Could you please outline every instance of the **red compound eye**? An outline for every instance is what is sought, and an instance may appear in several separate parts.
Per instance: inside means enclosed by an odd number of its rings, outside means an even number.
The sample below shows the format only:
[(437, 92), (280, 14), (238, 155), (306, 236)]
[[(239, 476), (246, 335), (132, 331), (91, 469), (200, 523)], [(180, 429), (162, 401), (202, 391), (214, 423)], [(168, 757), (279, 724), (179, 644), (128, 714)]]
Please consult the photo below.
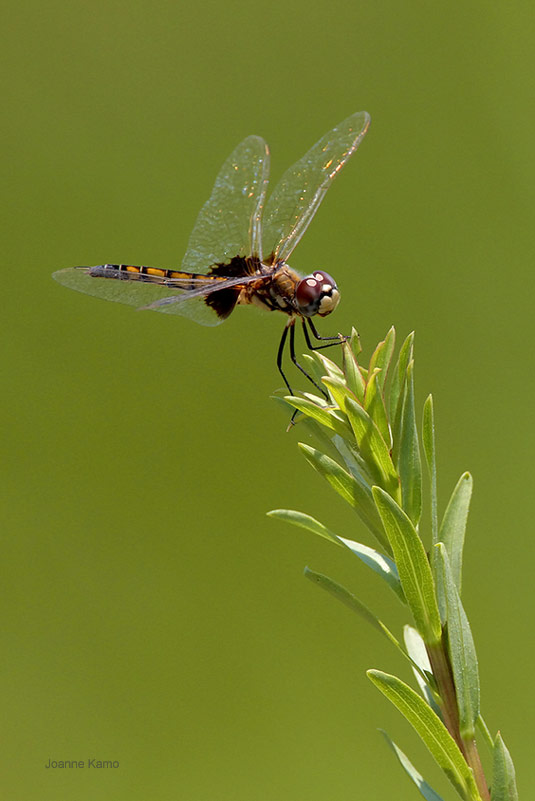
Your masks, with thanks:
[(295, 296), (295, 304), (298, 312), (305, 317), (310, 317), (316, 315), (324, 316), (332, 312), (337, 305), (340, 297), (335, 281), (331, 276), (322, 271), (316, 271), (301, 280), (297, 286)]

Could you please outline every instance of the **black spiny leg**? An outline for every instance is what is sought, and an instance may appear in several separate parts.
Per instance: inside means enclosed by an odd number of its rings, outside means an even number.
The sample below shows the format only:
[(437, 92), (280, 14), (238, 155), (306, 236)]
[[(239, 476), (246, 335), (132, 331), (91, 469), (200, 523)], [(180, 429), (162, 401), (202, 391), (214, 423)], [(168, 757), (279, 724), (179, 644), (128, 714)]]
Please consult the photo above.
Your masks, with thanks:
[(284, 328), (282, 336), (280, 342), (277, 357), (277, 366), (280, 373), (289, 391), (290, 395), (294, 395), (293, 391), (283, 371), (282, 366), (282, 360), (284, 349), (286, 339), (289, 327), (292, 326), (293, 331), (294, 320), (292, 318)]
[[(293, 317), (289, 325), (290, 329), (290, 356), (293, 363), (321, 393), (328, 402), (329, 398), (327, 393), (297, 361), (295, 353), (295, 334), (294, 319)], [(335, 342), (330, 344), (336, 344)]]
[[(347, 341), (348, 337), (339, 335), (334, 336), (324, 337), (319, 335), (311, 318), (302, 318), (303, 330), (307, 346), (311, 351), (327, 348), (336, 345), (341, 344), (341, 342)], [(307, 323), (315, 339), (322, 341), (331, 340), (327, 344), (315, 346), (312, 345), (307, 328)]]
[[(287, 336), (289, 330), (290, 334), (289, 348), (290, 350), (290, 358), (294, 364), (306, 377), (325, 398), (328, 402), (329, 398), (327, 393), (299, 363), (297, 360), (295, 352), (295, 318), (291, 318), (285, 326), (280, 342), (277, 355), (277, 366), (279, 371), (290, 394), (295, 395), (282, 369), (282, 360)], [(339, 344), (340, 340), (340, 336), (332, 337), (320, 337), (311, 321), (308, 320), (313, 334), (318, 340), (326, 339), (337, 340), (321, 346), (313, 347), (304, 320), (302, 320), (306, 343), (310, 350), (316, 350), (334, 345)], [(298, 411), (297, 408), (292, 415), (290, 422), (289, 429), (293, 424)]]

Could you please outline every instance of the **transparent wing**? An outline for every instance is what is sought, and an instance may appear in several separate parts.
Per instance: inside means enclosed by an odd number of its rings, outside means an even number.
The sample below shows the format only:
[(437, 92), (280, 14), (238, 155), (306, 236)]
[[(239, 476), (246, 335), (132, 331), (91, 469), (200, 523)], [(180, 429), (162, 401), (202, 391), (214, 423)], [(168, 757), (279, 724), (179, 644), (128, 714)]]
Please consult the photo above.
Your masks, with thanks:
[(182, 265), (183, 271), (202, 272), (214, 264), (226, 263), (236, 256), (258, 255), (261, 259), (261, 218), (269, 176), (269, 150), (265, 141), (259, 136), (249, 136), (238, 145), (224, 163), (217, 177), (210, 198), (202, 207), (190, 237)]
[(318, 141), (308, 152), (285, 173), (268, 199), (265, 211), (263, 227), (263, 249), (266, 257), (273, 253), (276, 260), (286, 261), (300, 240), (311, 221), (332, 181), (358, 147), (370, 124), (370, 118), (367, 112), (357, 112), (339, 124)]
[(68, 268), (53, 273), (54, 279), (63, 285), (80, 292), (112, 301), (141, 308), (148, 308), (165, 313), (178, 315), (190, 318), (203, 325), (215, 326), (223, 321), (212, 308), (205, 304), (204, 298), (216, 289), (221, 290), (256, 280), (258, 276), (248, 276), (237, 278), (214, 280), (200, 278), (169, 281), (164, 285), (160, 283), (142, 280), (122, 280), (110, 278), (92, 277), (84, 268)]

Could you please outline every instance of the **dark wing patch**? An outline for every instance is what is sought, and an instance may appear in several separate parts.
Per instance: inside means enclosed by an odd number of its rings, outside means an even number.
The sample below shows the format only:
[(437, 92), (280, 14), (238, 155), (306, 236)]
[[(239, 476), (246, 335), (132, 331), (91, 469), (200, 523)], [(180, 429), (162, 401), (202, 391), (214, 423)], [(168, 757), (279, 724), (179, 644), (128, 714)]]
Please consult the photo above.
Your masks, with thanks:
[(224, 320), (231, 314), (237, 303), (242, 288), (228, 287), (226, 289), (216, 290), (205, 297), (205, 304), (214, 310), (220, 320)]
[(229, 261), (216, 264), (210, 267), (209, 274), (218, 276), (224, 278), (232, 278), (242, 276), (250, 276), (256, 274), (260, 268), (260, 260), (256, 257), (247, 257), (235, 256)]

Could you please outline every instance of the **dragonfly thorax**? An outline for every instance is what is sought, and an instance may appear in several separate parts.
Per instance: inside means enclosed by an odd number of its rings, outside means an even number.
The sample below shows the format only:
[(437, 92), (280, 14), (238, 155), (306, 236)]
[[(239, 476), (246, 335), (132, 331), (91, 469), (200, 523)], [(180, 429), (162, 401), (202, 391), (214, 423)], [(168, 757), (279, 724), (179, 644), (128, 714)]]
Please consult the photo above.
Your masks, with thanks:
[(310, 317), (317, 315), (322, 317), (331, 313), (338, 305), (340, 298), (340, 293), (334, 280), (330, 275), (325, 272), (318, 270), (302, 279), (297, 285), (295, 293), (295, 305), (299, 314), (305, 317)]

